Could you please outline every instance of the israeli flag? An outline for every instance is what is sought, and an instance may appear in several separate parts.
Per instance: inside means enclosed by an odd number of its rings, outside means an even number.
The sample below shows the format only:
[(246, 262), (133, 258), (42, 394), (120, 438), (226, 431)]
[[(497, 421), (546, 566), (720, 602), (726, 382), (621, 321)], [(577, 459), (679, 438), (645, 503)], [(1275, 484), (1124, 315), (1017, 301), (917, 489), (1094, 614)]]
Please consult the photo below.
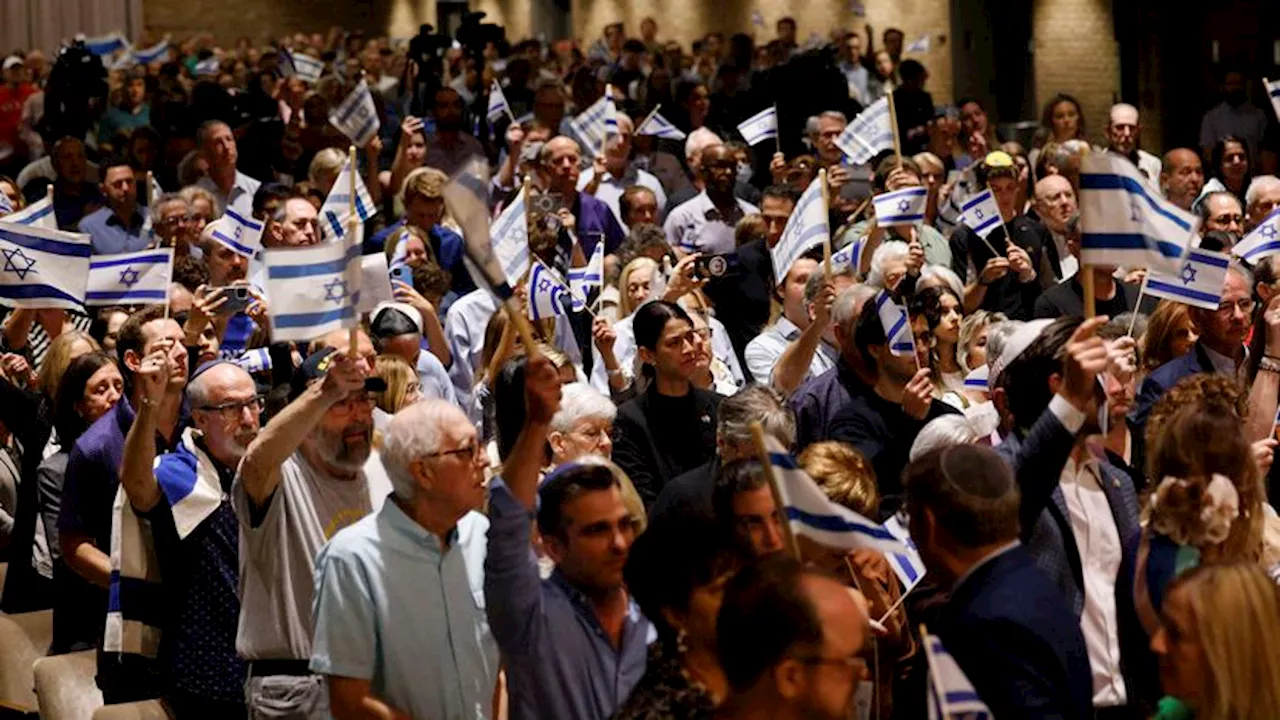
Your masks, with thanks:
[(655, 112), (636, 130), (636, 135), (646, 135), (680, 141), (685, 140), (687, 136), (659, 113)]
[(490, 229), (492, 248), (508, 284), (512, 287), (516, 286), (529, 268), (530, 258), (527, 224), (527, 198), (523, 187), (513, 200), (504, 210)]
[(1145, 294), (1171, 300), (1215, 312), (1219, 307), (1224, 290), (1230, 257), (1223, 253), (1191, 248), (1179, 272), (1173, 275), (1150, 268), (1146, 276)]
[(139, 64), (148, 65), (166, 58), (170, 47), (168, 37), (160, 42), (150, 47), (139, 50), (135, 49), (131, 54), (134, 60)]
[(989, 365), (983, 364), (966, 375), (963, 382), (964, 389), (985, 392), (989, 390)]
[(198, 62), (194, 68), (195, 75), (205, 77), (217, 76), (220, 71), (220, 62), (217, 57), (212, 56)]
[(488, 101), (488, 107), (486, 116), (489, 123), (493, 123), (510, 112), (510, 108), (508, 104), (499, 82), (495, 79), (491, 86)]
[(775, 106), (766, 109), (739, 124), (737, 128), (747, 144), (753, 146), (762, 141), (778, 137), (777, 108)]
[(766, 433), (765, 440), (769, 461), (784, 507), (785, 516), (794, 534), (803, 535), (827, 547), (849, 550), (868, 548), (889, 554), (909, 552), (903, 543), (881, 525), (851, 510), (831, 501), (823, 491), (776, 439)]
[(604, 252), (604, 242), (597, 242), (591, 257), (586, 266), (578, 268), (572, 268), (568, 270), (567, 277), (572, 295), (572, 310), (579, 313), (586, 308), (586, 299), (592, 290), (602, 288), (603, 284)]
[(910, 224), (924, 221), (924, 209), (927, 198), (927, 189), (923, 187), (910, 187), (874, 196), (873, 203), (877, 224), (882, 227), (893, 225)]
[(358, 147), (364, 147), (377, 133), (380, 128), (380, 122), (377, 116), (377, 109), (366, 81), (362, 80), (330, 116), (329, 121), (336, 127)]
[(760, 11), (756, 10), (752, 12), (751, 21), (753, 25), (761, 28), (765, 27), (765, 20), (763, 15)]
[(914, 338), (907, 309), (895, 301), (887, 290), (881, 289), (874, 299), (875, 307), (882, 324), (890, 352), (896, 356), (911, 356), (915, 354)]
[(272, 363), (270, 353), (268, 348), (263, 347), (247, 350), (232, 361), (251, 374), (268, 371), (272, 369)]
[(536, 258), (533, 263), (528, 285), (528, 295), (529, 317), (534, 321), (557, 316), (568, 316), (569, 312), (570, 291), (551, 270)]
[(954, 659), (947, 650), (938, 636), (927, 633), (923, 637), (928, 665), (928, 698), (929, 720), (992, 720), (992, 713), (978, 695), (972, 684)]
[(606, 84), (605, 92), (606, 104), (606, 109), (604, 119), (606, 137), (618, 135), (618, 129), (617, 112), (611, 84)]
[(4, 216), (8, 216), (14, 212), (14, 208), (11, 201), (6, 193), (0, 192), (0, 211)]
[(829, 236), (828, 213), (822, 194), (821, 178), (815, 178), (801, 196), (788, 220), (778, 244), (771, 250), (776, 284), (780, 286), (796, 260), (805, 252), (819, 245)]
[(168, 298), (168, 287), (172, 273), (173, 248), (165, 248), (120, 254), (93, 256), (90, 264), (84, 305), (102, 305), (163, 304)]
[(87, 50), (95, 56), (107, 56), (128, 48), (130, 43), (118, 31), (107, 35), (94, 37), (84, 37), (83, 41)]
[(910, 537), (907, 529), (903, 523), (901, 515), (895, 514), (884, 523), (884, 528), (905, 546), (906, 552), (888, 554), (887, 557), (904, 588), (909, 591), (926, 573), (926, 569), (916, 547)]
[(882, 152), (894, 149), (892, 119), (887, 98), (880, 98), (852, 120), (834, 142), (848, 158), (852, 165), (863, 165), (868, 163), (876, 156)]
[(323, 74), (324, 66), (324, 61), (301, 53), (297, 53), (286, 49), (281, 49), (281, 68), (285, 75), (296, 75), (310, 84), (315, 84)]
[[(613, 115), (611, 96), (603, 96), (582, 113), (570, 120), (570, 129), (577, 137), (579, 141), (589, 148), (600, 148), (607, 139), (608, 128), (606, 124), (606, 115)], [(614, 127), (616, 132), (616, 117)]]
[(1275, 112), (1280, 118), (1280, 80), (1275, 81), (1271, 81), (1264, 79), (1264, 86)]
[(986, 240), (996, 228), (1001, 226), (1001, 215), (992, 191), (988, 188), (966, 200), (961, 207), (963, 223), (982, 238)]
[(860, 238), (850, 244), (831, 254), (831, 260), (833, 269), (844, 268), (849, 268), (856, 274), (861, 266), (862, 256), (863, 250), (865, 246), (865, 238)]
[(40, 308), (55, 308), (83, 310), (83, 301), (86, 291), (92, 248), (88, 234), (63, 232), (34, 225), (18, 225), (6, 220), (0, 222), (0, 288), (0, 304), (11, 307)]
[(228, 207), (222, 217), (215, 221), (212, 233), (213, 238), (246, 258), (253, 258), (261, 249), (261, 238), (265, 224), (243, 215), (233, 207)]
[(1280, 207), (1270, 213), (1260, 224), (1247, 234), (1231, 248), (1231, 253), (1251, 265), (1255, 265), (1267, 257), (1280, 253)]
[(904, 48), (904, 52), (913, 53), (922, 53), (929, 52), (931, 45), (931, 35), (925, 34), (910, 43)]
[(44, 228), (51, 230), (57, 230), (57, 224), (51, 197), (47, 194), (42, 199), (29, 205), (23, 209), (3, 217), (3, 222)]
[(359, 172), (354, 172), (349, 157), (342, 167), (322, 207), (318, 220), (322, 240), (327, 242), (344, 239), (351, 214), (351, 196), (350, 192), (353, 176), (356, 190), (355, 205), (356, 213), (361, 223), (365, 223), (377, 213), (377, 208)]
[(1146, 180), (1128, 159), (1109, 153), (1091, 153), (1082, 158), (1080, 179), (1081, 241), (1080, 261), (1082, 265), (1123, 266), (1143, 266), (1176, 273), (1198, 228), (1198, 218), (1182, 210), (1154, 192)]
[(274, 248), (263, 251), (267, 270), (267, 290), (272, 326), (272, 341), (306, 342), (332, 331), (356, 327), (359, 321), (358, 309), (362, 274), (361, 250), (358, 233), (348, 242), (335, 242), (300, 248)]

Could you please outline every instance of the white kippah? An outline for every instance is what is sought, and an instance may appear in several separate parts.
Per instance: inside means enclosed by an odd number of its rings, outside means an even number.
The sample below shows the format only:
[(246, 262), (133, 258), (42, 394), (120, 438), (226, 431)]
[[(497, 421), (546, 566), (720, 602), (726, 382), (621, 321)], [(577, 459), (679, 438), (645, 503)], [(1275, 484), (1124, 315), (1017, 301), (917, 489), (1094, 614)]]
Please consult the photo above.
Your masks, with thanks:
[(1053, 321), (1052, 319), (1040, 319), (1024, 323), (1005, 340), (1001, 355), (991, 365), (988, 382), (990, 389), (997, 386), (1000, 374), (1028, 348)]

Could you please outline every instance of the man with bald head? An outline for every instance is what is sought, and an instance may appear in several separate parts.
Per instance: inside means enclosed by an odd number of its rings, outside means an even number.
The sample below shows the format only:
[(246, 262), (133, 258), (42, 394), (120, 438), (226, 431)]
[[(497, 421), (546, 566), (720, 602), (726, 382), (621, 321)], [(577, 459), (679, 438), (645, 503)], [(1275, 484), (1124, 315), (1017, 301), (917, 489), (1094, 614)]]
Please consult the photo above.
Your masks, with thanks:
[(546, 191), (554, 196), (561, 207), (566, 208), (573, 214), (576, 222), (576, 234), (586, 256), (590, 256), (598, 242), (604, 241), (606, 254), (613, 254), (625, 238), (625, 234), (613, 210), (605, 203), (593, 196), (578, 190), (580, 174), (581, 151), (577, 142), (565, 136), (558, 136), (551, 139), (543, 146), (540, 157), (540, 172)]
[(1190, 212), (1193, 204), (1204, 186), (1205, 180), (1203, 167), (1199, 155), (1193, 150), (1185, 148), (1177, 148), (1165, 154), (1159, 179), (1160, 189), (1167, 199), (1183, 210)]
[(1035, 209), (1045, 227), (1049, 230), (1058, 252), (1059, 263), (1061, 271), (1057, 279), (1062, 280), (1072, 277), (1078, 269), (1078, 262), (1070, 250), (1068, 239), (1068, 221), (1078, 213), (1077, 197), (1071, 184), (1063, 175), (1047, 175), (1037, 182), (1035, 188)]
[(1139, 113), (1136, 107), (1127, 103), (1119, 103), (1112, 106), (1106, 131), (1108, 150), (1128, 158), (1134, 163), (1153, 186), (1157, 186), (1161, 168), (1161, 162), (1157, 157), (1142, 150), (1140, 146), (1141, 127)]
[(737, 222), (746, 215), (760, 213), (757, 207), (738, 198), (734, 192), (737, 162), (733, 152), (724, 144), (715, 144), (702, 151), (699, 175), (703, 188), (699, 194), (671, 210), (663, 226), (670, 246), (684, 253), (721, 254), (732, 252), (736, 246), (734, 232)]
[(1270, 213), (1280, 206), (1280, 179), (1273, 175), (1262, 175), (1253, 178), (1245, 194), (1246, 212), (1247, 214), (1245, 232), (1249, 232), (1263, 222)]

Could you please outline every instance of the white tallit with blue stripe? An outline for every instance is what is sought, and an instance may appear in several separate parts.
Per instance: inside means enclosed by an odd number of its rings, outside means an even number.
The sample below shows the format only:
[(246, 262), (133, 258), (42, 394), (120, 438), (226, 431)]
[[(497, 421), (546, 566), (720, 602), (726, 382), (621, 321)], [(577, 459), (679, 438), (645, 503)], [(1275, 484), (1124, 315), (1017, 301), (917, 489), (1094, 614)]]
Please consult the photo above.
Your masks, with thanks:
[[(114, 502), (110, 557), (111, 568), (107, 617), (103, 645), (103, 651), (156, 657), (161, 639), (162, 596), (160, 570), (149, 522), (136, 515), (121, 483)], [(195, 443), (199, 431), (187, 427), (175, 451), (156, 457), (155, 476), (172, 512), (179, 539), (185, 539), (225, 501), (217, 471), (212, 461)]]

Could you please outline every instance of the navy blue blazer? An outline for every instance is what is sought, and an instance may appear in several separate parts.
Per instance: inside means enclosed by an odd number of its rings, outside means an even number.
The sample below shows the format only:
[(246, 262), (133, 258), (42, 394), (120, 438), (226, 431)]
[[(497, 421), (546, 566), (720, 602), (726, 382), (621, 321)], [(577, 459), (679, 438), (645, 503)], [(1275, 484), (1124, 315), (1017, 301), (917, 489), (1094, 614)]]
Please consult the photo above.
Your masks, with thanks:
[(972, 683), (976, 691), (997, 718), (1083, 718), (1092, 716), (1092, 679), (1085, 643), (1077, 618), (1059, 592), (1022, 547), (1015, 547), (979, 566), (953, 590), (934, 630)]
[(1128, 419), (1133, 438), (1131, 448), (1132, 465), (1140, 471), (1145, 473), (1145, 425), (1152, 409), (1165, 393), (1183, 379), (1189, 376), (1201, 373), (1214, 373), (1215, 369), (1202, 345), (1197, 341), (1191, 352), (1170, 361), (1152, 371), (1143, 381)]

